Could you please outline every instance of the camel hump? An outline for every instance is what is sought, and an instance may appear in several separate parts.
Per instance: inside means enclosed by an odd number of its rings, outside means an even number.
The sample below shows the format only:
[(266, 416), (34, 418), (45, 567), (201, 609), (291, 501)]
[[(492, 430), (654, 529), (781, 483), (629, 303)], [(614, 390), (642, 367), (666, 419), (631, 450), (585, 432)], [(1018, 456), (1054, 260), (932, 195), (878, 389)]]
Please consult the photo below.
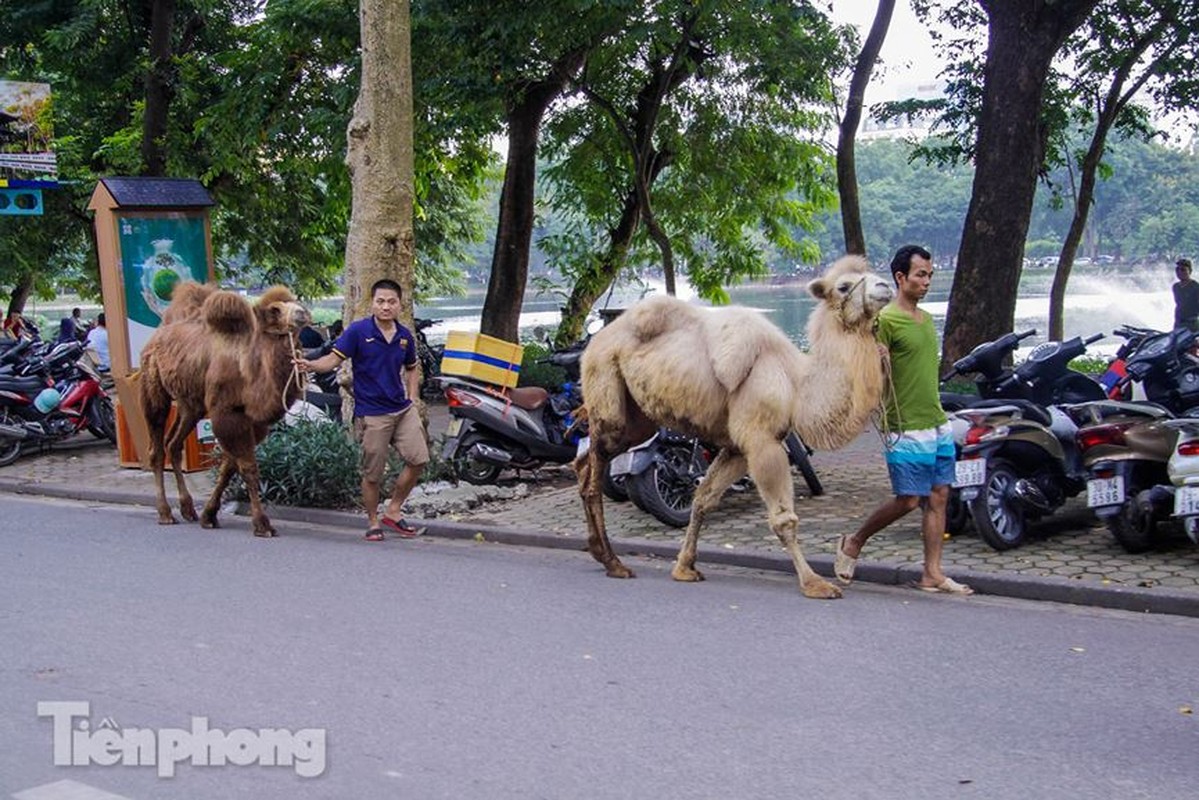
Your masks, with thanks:
[(166, 324), (199, 318), (204, 301), (218, 288), (211, 284), (200, 284), (194, 281), (186, 281), (176, 284), (172, 292), (171, 301), (162, 318), (162, 323)]
[(274, 285), (266, 289), (255, 304), (256, 307), (265, 308), (276, 302), (295, 302), (297, 299), (294, 294), (288, 287), (281, 285)]
[(615, 323), (631, 327), (637, 340), (647, 342), (679, 328), (681, 320), (696, 312), (687, 303), (671, 296), (662, 295), (647, 298), (639, 302), (618, 318)]
[(229, 336), (247, 336), (252, 334), (255, 324), (254, 314), (250, 306), (242, 296), (234, 292), (225, 290), (215, 290), (204, 302), (202, 311), (204, 322), (213, 334)]

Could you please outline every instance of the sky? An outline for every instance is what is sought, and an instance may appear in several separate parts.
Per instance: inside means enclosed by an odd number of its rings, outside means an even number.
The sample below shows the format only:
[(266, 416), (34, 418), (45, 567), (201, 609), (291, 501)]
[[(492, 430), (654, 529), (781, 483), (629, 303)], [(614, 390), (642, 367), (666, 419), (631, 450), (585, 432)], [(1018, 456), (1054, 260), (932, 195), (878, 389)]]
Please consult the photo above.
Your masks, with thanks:
[[(865, 101), (867, 106), (879, 102), (910, 96), (917, 85), (934, 82), (945, 64), (935, 50), (931, 37), (917, 19), (909, 3), (904, 0), (898, 0), (880, 55), (882, 63), (876, 66), (866, 92)], [(860, 40), (865, 41), (878, 5), (872, 0), (832, 0), (831, 17), (835, 22), (853, 24), (858, 28)]]

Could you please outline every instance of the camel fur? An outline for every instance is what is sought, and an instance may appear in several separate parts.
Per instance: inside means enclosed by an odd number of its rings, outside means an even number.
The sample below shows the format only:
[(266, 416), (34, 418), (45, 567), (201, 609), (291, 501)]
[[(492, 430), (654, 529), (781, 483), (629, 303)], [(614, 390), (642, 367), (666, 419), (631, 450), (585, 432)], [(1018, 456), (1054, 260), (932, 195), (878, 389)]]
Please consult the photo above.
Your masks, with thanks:
[(690, 521), (671, 577), (682, 582), (703, 580), (695, 565), (699, 528), (729, 486), (748, 471), (766, 505), (768, 523), (793, 559), (803, 594), (812, 598), (836, 598), (841, 591), (811, 570), (798, 545), (791, 472), (782, 440), (793, 427), (809, 445), (823, 450), (843, 447), (859, 434), (880, 402), (883, 385), (882, 360), (872, 331), (879, 311), (894, 297), (891, 285), (870, 271), (870, 264), (860, 256), (845, 256), (806, 287), (819, 302), (807, 324), (810, 351), (804, 354), (761, 314), (745, 308), (704, 309), (667, 296), (652, 297), (633, 306), (592, 338), (581, 360), (590, 436), (590, 450), (575, 461), (589, 532), (588, 549), (612, 577), (634, 576), (613, 552), (604, 526), (601, 479), (611, 458), (652, 435), (660, 425), (685, 432), (721, 448), (694, 494)]
[[(216, 528), (221, 498), (235, 470), (240, 473), (249, 493), (254, 535), (267, 537), (277, 535), (261, 505), (255, 449), (304, 389), (292, 369), (298, 331), (311, 320), (308, 312), (285, 286), (270, 287), (252, 307), (239, 294), (187, 281), (177, 286), (160, 325), (141, 352), (139, 389), (142, 411), (148, 424), (151, 439), (150, 464), (156, 480), (158, 523), (176, 524), (164, 492), (164, 457), (169, 453), (178, 490), (180, 513), (187, 521), (199, 520), (204, 528)], [(198, 516), (181, 467), (184, 442), (198, 421), (207, 415), (223, 454), (214, 491)], [(178, 413), (168, 432), (166, 423), (173, 400)]]

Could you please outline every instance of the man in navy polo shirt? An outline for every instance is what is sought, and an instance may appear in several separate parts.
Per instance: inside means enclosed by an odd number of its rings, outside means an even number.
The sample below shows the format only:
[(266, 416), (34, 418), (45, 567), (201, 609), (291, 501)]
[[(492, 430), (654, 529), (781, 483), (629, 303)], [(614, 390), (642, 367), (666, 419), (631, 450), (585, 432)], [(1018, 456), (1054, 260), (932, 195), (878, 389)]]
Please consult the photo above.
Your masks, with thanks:
[[(415, 337), (396, 319), (400, 308), (401, 288), (394, 280), (382, 279), (372, 285), (372, 316), (352, 322), (336, 340), (332, 352), (315, 360), (298, 359), (297, 364), (308, 372), (325, 372), (335, 368), (345, 359), (351, 359), (353, 377), (352, 388), (355, 406), (354, 431), (363, 451), (361, 484), (362, 498), (368, 517), (367, 541), (382, 541), (387, 530), (405, 538), (416, 537), (423, 531), (408, 524), (401, 518), (402, 506), (417, 482), (429, 456), (423, 425), (409, 398), (419, 396), (418, 358)], [(390, 450), (393, 446), (405, 465), (395, 482), (386, 510), (379, 516), (380, 488)]]

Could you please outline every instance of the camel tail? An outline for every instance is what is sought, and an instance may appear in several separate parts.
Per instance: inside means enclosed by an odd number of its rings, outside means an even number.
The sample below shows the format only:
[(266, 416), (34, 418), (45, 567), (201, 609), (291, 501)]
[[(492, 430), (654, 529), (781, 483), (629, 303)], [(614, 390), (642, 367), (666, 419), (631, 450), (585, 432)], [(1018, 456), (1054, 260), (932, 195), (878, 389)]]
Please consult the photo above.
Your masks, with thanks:
[(163, 325), (181, 321), (199, 319), (205, 300), (214, 292), (218, 290), (211, 284), (201, 284), (191, 281), (177, 283), (171, 295), (171, 303), (164, 313), (162, 319)]
[(214, 292), (205, 300), (202, 311), (204, 321), (210, 332), (215, 335), (230, 337), (245, 337), (252, 334), (255, 326), (255, 321), (252, 309), (240, 295), (226, 290), (219, 290)]

